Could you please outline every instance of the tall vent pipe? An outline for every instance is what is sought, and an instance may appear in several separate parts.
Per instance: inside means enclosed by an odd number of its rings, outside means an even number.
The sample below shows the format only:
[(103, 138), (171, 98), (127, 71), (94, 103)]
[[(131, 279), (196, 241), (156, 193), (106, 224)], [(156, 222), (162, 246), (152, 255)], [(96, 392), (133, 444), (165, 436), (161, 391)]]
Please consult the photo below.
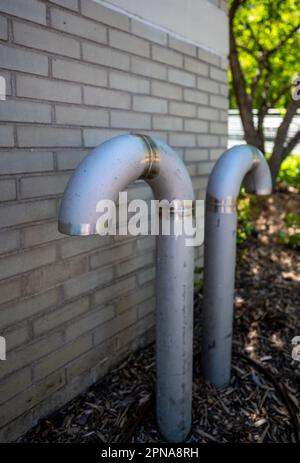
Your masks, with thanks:
[[(190, 204), (194, 197), (192, 183), (184, 164), (173, 150), (163, 142), (144, 135), (129, 134), (116, 137), (96, 147), (79, 165), (71, 177), (64, 193), (59, 214), (59, 232), (70, 235), (89, 235), (97, 233), (96, 226), (100, 214), (95, 211), (99, 199), (117, 201), (119, 192), (123, 191), (130, 183), (138, 179), (143, 179), (150, 185), (157, 200), (167, 200), (175, 204), (171, 216), (171, 228), (179, 214), (192, 214), (192, 208), (188, 209), (184, 206), (184, 199)], [(156, 326), (156, 411), (159, 429), (164, 437), (170, 442), (183, 442), (191, 429), (192, 370), (193, 316), (193, 279), (194, 257), (193, 246), (185, 246), (185, 235), (175, 236), (158, 235), (157, 240)]]
[(243, 178), (246, 192), (261, 195), (269, 195), (272, 190), (271, 176), (267, 162), (259, 150), (249, 145), (240, 145), (227, 150), (218, 160), (211, 173), (207, 189), (205, 223), (204, 279), (204, 297), (202, 358), (204, 378), (209, 382), (219, 387), (225, 386), (230, 382), (232, 341), (234, 288), (235, 272), (237, 215), (236, 204)]

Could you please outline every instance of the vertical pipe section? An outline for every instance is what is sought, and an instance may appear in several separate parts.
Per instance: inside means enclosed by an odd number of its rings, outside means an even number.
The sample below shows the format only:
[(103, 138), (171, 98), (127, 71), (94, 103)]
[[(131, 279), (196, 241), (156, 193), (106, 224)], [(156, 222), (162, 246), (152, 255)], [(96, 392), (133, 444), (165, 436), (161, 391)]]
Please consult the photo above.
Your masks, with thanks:
[[(157, 397), (156, 412), (159, 428), (164, 436), (168, 441), (181, 442), (186, 438), (191, 429), (192, 373), (193, 345), (193, 287), (194, 247), (186, 247), (184, 234), (179, 237), (159, 235), (157, 239), (157, 300), (156, 323), (156, 364), (157, 372), (156, 393)], [(176, 215), (181, 213), (174, 210), (171, 216), (171, 228), (176, 220)]]
[(226, 386), (230, 382), (231, 368), (234, 288), (235, 276), (237, 217), (236, 204), (242, 182), (245, 176), (245, 187), (248, 192), (260, 195), (266, 195), (271, 193), (272, 189), (271, 175), (266, 160), (259, 150), (249, 145), (240, 145), (225, 151), (215, 165), (210, 177), (207, 189), (205, 223), (204, 278), (203, 334), (202, 345), (202, 358), (204, 379), (218, 387)]

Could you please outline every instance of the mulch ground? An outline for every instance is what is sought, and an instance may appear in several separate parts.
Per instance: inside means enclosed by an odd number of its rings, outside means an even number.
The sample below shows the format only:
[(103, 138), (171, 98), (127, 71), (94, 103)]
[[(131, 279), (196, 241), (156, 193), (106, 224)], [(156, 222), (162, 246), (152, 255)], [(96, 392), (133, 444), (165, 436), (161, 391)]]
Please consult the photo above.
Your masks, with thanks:
[[(300, 252), (278, 243), (276, 238), (283, 226), (285, 213), (289, 212), (300, 213), (300, 194), (281, 192), (259, 202), (260, 216), (255, 222), (256, 233), (238, 250), (235, 304), (234, 349), (231, 384), (220, 391), (204, 383), (201, 376), (199, 334), (201, 330), (201, 311), (202, 297), (198, 290), (195, 295), (195, 356), (193, 394), (193, 430), (187, 442), (270, 442), (283, 443), (296, 442), (299, 437), (300, 407), (300, 362), (292, 358), (293, 338), (300, 335)], [(157, 429), (154, 416), (153, 395), (155, 375), (155, 364), (154, 347), (150, 346), (132, 355), (121, 365), (112, 371), (102, 380), (54, 414), (41, 422), (23, 437), (22, 442), (128, 442), (141, 443), (164, 442)]]

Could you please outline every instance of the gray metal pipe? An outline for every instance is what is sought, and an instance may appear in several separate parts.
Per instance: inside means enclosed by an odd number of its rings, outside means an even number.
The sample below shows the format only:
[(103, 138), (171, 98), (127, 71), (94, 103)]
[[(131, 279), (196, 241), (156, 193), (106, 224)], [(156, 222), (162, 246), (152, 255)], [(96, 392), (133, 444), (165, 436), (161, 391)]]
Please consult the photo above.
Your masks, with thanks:
[[(59, 214), (59, 231), (71, 235), (88, 235), (96, 233), (96, 224), (100, 214), (96, 212), (96, 206), (99, 200), (104, 199), (117, 200), (119, 192), (123, 191), (133, 180), (144, 179), (151, 187), (156, 199), (161, 200), (175, 201), (175, 207), (171, 216), (171, 222), (175, 221), (178, 214), (182, 214), (183, 200), (194, 200), (194, 195), (191, 180), (183, 163), (174, 151), (162, 141), (153, 139), (147, 136), (130, 134), (116, 137), (95, 148), (79, 165), (71, 177), (64, 193)], [(193, 314), (193, 279), (194, 257), (193, 246), (185, 246), (185, 236), (168, 236), (158, 235), (157, 243), (156, 362), (156, 410), (159, 429), (164, 437), (170, 442), (183, 442), (191, 429), (192, 373)], [(192, 213), (191, 210), (184, 213)]]
[(230, 382), (231, 366), (234, 288), (235, 272), (237, 215), (236, 204), (243, 178), (246, 192), (260, 195), (269, 195), (272, 190), (272, 182), (268, 165), (262, 153), (257, 149), (249, 145), (239, 145), (224, 152), (215, 165), (210, 177), (207, 189), (205, 223), (204, 276), (203, 338), (202, 343), (202, 359), (204, 379), (218, 387), (226, 386)]

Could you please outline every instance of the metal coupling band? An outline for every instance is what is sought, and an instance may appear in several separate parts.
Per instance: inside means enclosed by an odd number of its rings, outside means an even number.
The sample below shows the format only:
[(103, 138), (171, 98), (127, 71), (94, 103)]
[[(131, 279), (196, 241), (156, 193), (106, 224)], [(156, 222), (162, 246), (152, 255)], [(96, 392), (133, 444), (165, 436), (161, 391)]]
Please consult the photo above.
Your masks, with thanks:
[(236, 198), (228, 196), (228, 197), (223, 198), (219, 199), (210, 195), (208, 195), (206, 199), (206, 208), (208, 211), (226, 214), (226, 213), (229, 214), (235, 212), (237, 203)]
[(134, 133), (134, 135), (142, 139), (146, 147), (146, 150), (143, 162), (145, 164), (145, 168), (143, 173), (140, 178), (145, 179), (151, 179), (155, 177), (159, 174), (160, 166), (160, 155), (154, 140), (150, 137), (144, 134)]

